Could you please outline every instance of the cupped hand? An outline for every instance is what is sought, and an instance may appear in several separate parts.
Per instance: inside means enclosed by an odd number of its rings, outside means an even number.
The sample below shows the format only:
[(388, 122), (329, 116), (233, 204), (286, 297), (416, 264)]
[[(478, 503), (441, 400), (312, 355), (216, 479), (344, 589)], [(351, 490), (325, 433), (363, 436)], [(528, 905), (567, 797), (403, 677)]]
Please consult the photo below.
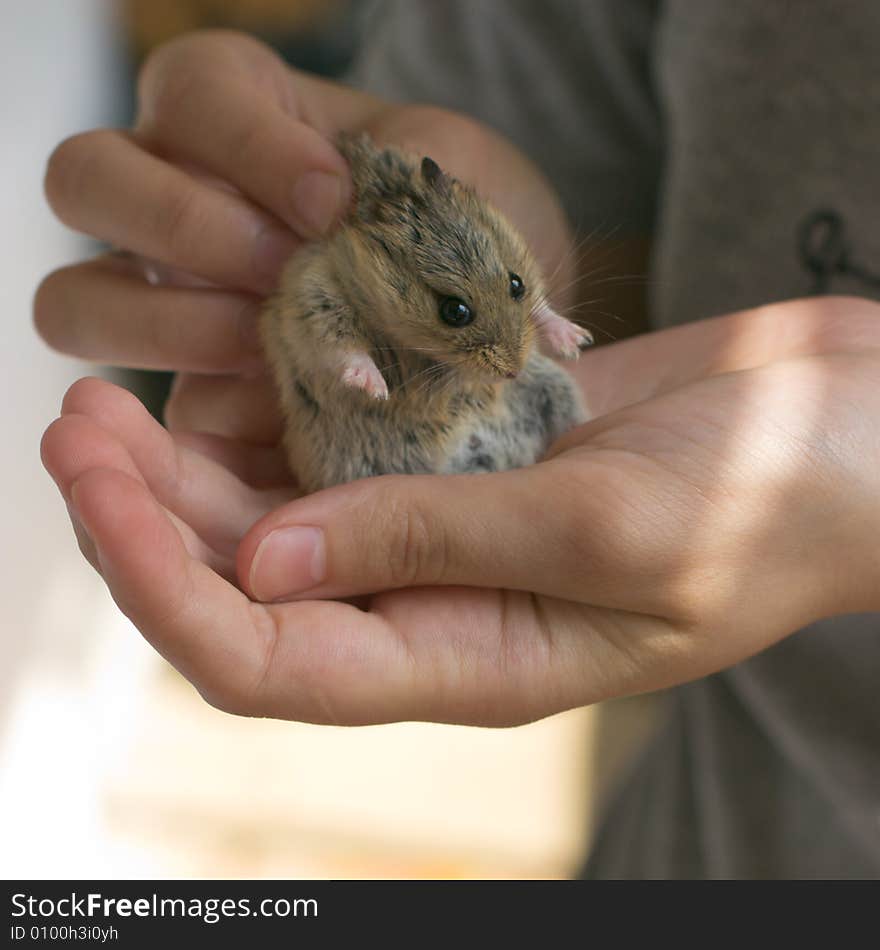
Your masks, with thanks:
[(272, 450), (217, 440), (210, 457), (188, 437), (164, 432), (128, 393), (96, 380), (81, 381), (68, 393), (61, 415), (44, 437), (43, 458), (68, 503), (83, 545), (120, 605), (151, 643), (213, 703), (235, 713), (348, 724), (414, 719), (500, 725), (524, 722), (574, 706), (678, 683), (735, 663), (821, 616), (877, 608), (877, 497), (880, 486), (880, 307), (844, 298), (777, 305), (638, 338), (584, 355), (578, 369), (588, 404), (600, 416), (563, 439), (543, 462), (526, 469), (489, 475), (381, 477), (302, 497), (265, 487), (278, 460)]
[(83, 133), (61, 143), (49, 161), (45, 185), (51, 208), (67, 225), (124, 250), (53, 272), (40, 286), (35, 303), (35, 322), (43, 338), (56, 349), (98, 363), (178, 372), (165, 417), (171, 429), (204, 431), (268, 445), (278, 442), (281, 420), (258, 345), (257, 317), (262, 297), (275, 288), (281, 267), (302, 242), (326, 234), (349, 208), (352, 189), (347, 165), (331, 142), (340, 131), (368, 131), (376, 138), (428, 152), (453, 173), (473, 183), (519, 224), (559, 288), (569, 283), (568, 231), (553, 191), (529, 162), (499, 137), (471, 120), (437, 108), (391, 105), (366, 94), (293, 70), (266, 46), (245, 35), (221, 30), (190, 34), (162, 46), (148, 58), (138, 80), (138, 116), (132, 131), (104, 129)]

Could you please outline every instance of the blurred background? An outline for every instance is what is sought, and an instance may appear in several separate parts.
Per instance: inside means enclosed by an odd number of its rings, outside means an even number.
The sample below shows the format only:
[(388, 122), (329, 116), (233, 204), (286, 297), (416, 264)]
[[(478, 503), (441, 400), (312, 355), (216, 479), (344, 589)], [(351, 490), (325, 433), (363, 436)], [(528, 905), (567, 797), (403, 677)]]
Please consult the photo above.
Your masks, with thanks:
[[(564, 877), (573, 874), (586, 848), (600, 785), (616, 770), (615, 744), (599, 749), (594, 711), (576, 711), (511, 731), (410, 724), (350, 729), (232, 718), (211, 708), (149, 648), (116, 608), (101, 582), (78, 553), (62, 501), (39, 462), (38, 443), (71, 381), (102, 370), (50, 353), (31, 330), (32, 292), (45, 272), (97, 250), (53, 220), (41, 193), (47, 155), (63, 137), (94, 126), (127, 124), (132, 114), (132, 83), (138, 63), (151, 47), (175, 34), (202, 26), (230, 25), (258, 34), (298, 65), (332, 76), (343, 71), (356, 45), (359, 3), (322, 0), (9, 0), (4, 4), (0, 40), (0, 140), (2, 147), (0, 262), (4, 455), (2, 519), (6, 532), (0, 588), (0, 875), (5, 878), (242, 877)], [(123, 381), (153, 407), (160, 406), (165, 380), (157, 374), (132, 374)], [(600, 774), (592, 767), (597, 754), (604, 760)]]

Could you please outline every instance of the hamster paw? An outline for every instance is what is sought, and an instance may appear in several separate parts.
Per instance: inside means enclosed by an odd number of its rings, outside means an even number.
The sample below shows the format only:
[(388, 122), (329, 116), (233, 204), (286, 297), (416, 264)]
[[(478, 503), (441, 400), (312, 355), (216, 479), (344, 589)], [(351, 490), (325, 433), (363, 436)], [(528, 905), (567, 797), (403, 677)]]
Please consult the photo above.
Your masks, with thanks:
[(535, 312), (535, 321), (542, 337), (551, 351), (557, 356), (567, 359), (578, 359), (581, 350), (594, 343), (592, 333), (561, 316), (548, 306), (544, 305)]
[(349, 356), (344, 361), (344, 367), (341, 379), (345, 385), (361, 389), (373, 398), (380, 400), (388, 400), (388, 390), (386, 382), (371, 357), (362, 353)]

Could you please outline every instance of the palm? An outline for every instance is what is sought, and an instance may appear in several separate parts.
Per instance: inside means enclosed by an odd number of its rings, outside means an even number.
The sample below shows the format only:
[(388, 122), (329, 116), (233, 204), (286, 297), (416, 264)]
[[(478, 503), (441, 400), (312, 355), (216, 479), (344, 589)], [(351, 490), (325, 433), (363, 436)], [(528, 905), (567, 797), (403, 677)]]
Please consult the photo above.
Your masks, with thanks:
[[(771, 621), (756, 625), (752, 639), (725, 637), (720, 619), (739, 593), (772, 576), (777, 534), (767, 515), (810, 522), (816, 497), (813, 472), (792, 455), (792, 445), (820, 451), (829, 434), (854, 428), (852, 390), (874, 366), (854, 356), (828, 356), (847, 365), (822, 368), (815, 359), (768, 365), (770, 337), (753, 321), (730, 366), (719, 343), (721, 320), (596, 351), (581, 361), (578, 371), (588, 403), (605, 414), (566, 439), (545, 463), (561, 484), (582, 486), (596, 524), (609, 538), (606, 564), (593, 565), (603, 583), (584, 582), (582, 597), (560, 598), (530, 591), (471, 587), (422, 587), (367, 593), (357, 604), (329, 599), (258, 605), (234, 582), (237, 543), (253, 523), (294, 494), (292, 487), (258, 488), (252, 484), (277, 481), (277, 456), (269, 450), (242, 447), (187, 447), (188, 436), (169, 436), (123, 391), (91, 380), (74, 389), (43, 447), (48, 466), (71, 499), (97, 541), (101, 568), (116, 599), (155, 644), (211, 700), (234, 711), (323, 722), (370, 722), (412, 718), (489, 723), (520, 722), (619, 693), (654, 688), (711, 671), (759, 649), (779, 634)], [(687, 586), (700, 582), (700, 565), (714, 566), (743, 543), (750, 549), (712, 603), (713, 642), (692, 618), (675, 612), (689, 592), (651, 583), (652, 572)], [(750, 507), (733, 519), (725, 498), (748, 497)], [(770, 507), (768, 499), (781, 496), (799, 501)]]

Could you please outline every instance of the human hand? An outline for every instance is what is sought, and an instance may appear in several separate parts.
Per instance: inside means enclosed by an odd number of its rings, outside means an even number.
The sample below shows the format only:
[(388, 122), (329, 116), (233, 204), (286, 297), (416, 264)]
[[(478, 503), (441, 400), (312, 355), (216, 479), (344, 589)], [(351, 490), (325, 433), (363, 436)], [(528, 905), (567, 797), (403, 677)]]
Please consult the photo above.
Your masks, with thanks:
[(275, 288), (280, 267), (304, 240), (324, 234), (346, 210), (352, 190), (347, 166), (330, 141), (340, 131), (368, 131), (379, 141), (390, 141), (428, 152), (455, 174), (473, 183), (519, 224), (559, 288), (569, 283), (568, 233), (561, 210), (545, 180), (516, 150), (476, 122), (436, 108), (391, 105), (362, 93), (291, 69), (265, 45), (242, 34), (212, 31), (187, 35), (160, 47), (146, 62), (138, 81), (138, 117), (133, 131), (99, 130), (75, 136), (57, 147), (47, 170), (46, 193), (55, 212), (68, 225), (134, 253), (134, 257), (108, 255), (56, 271), (41, 284), (34, 306), (39, 333), (56, 349), (94, 362), (175, 371), (177, 375), (165, 418), (173, 430), (198, 430), (264, 445), (276, 445), (282, 429), (277, 402), (259, 347), (256, 320), (262, 296)]
[[(844, 298), (791, 302), (658, 333), (585, 354), (578, 368), (588, 406), (605, 414), (561, 440), (547, 460), (527, 469), (488, 475), (386, 477), (355, 482), (283, 504), (284, 494), (248, 487), (267, 457), (248, 447), (228, 448), (224, 464), (192, 451), (152, 421), (131, 395), (92, 379), (76, 384), (43, 441), (44, 460), (81, 525), (82, 541), (118, 602), (146, 637), (214, 704), (236, 713), (348, 724), (416, 719), (500, 725), (518, 723), (602, 699), (668, 686), (734, 664), (820, 616), (877, 608), (877, 495), (880, 488), (880, 306)], [(292, 525), (308, 529), (271, 550), (272, 532)], [(324, 552), (307, 550), (320, 533)], [(290, 603), (257, 603), (286, 594)]]

